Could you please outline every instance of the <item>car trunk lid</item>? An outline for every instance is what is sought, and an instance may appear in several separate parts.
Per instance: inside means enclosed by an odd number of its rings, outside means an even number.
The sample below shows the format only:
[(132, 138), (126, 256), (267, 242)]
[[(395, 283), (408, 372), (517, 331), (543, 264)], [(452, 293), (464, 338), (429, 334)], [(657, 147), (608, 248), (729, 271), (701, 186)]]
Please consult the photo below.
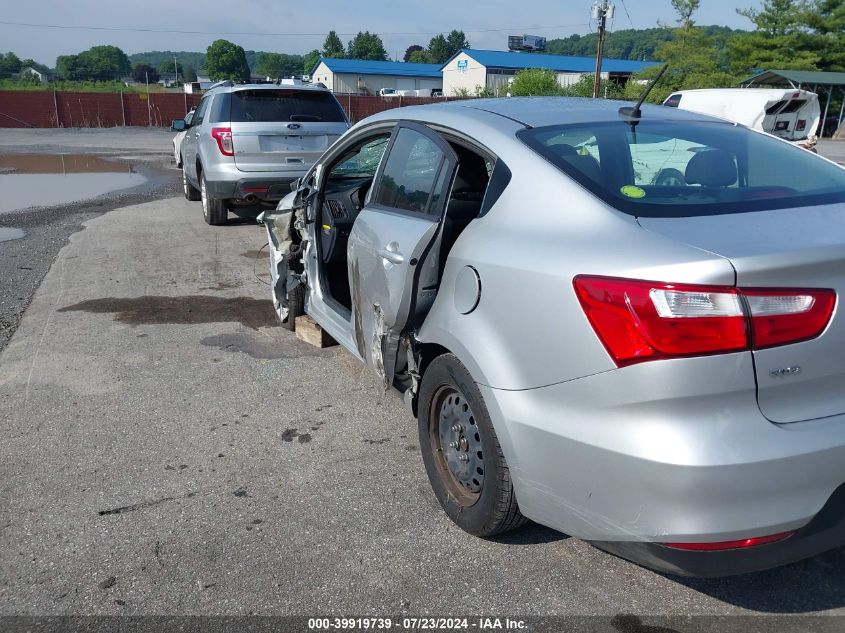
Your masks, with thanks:
[(348, 124), (341, 108), (335, 98), (326, 91), (261, 88), (236, 91), (231, 94), (231, 125), (236, 165), (239, 170), (247, 172), (278, 172), (282, 171), (301, 172), (306, 169), (333, 143), (347, 130)]
[[(832, 288), (839, 298), (845, 291), (845, 203), (821, 206), (686, 218), (639, 218), (640, 225), (648, 230), (727, 258), (736, 270), (736, 285), (742, 288)], [(753, 351), (760, 411), (772, 422), (790, 423), (845, 413), (845, 391), (841, 388), (845, 377), (845, 321), (837, 307), (825, 331), (819, 337), (806, 341)]]

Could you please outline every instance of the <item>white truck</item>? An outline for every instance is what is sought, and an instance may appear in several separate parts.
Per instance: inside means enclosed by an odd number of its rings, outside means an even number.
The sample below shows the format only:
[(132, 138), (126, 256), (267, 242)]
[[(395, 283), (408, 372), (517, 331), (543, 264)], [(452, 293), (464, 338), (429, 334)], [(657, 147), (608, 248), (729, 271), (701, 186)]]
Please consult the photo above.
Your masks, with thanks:
[(802, 89), (785, 89), (738, 88), (734, 89), (706, 89), (677, 91), (664, 100), (663, 105), (714, 116), (774, 135), (814, 151), (821, 112), (817, 94)]

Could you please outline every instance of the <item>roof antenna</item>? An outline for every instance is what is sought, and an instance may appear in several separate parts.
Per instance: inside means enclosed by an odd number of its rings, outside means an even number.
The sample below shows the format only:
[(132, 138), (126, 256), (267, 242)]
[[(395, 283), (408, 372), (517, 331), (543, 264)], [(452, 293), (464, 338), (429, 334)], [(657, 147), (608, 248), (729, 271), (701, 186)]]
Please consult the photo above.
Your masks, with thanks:
[(656, 77), (651, 82), (641, 96), (636, 105), (632, 107), (626, 106), (619, 108), (618, 113), (620, 117), (634, 128), (639, 122), (642, 115), (640, 108), (644, 101), (669, 67), (667, 62), (661, 69)]

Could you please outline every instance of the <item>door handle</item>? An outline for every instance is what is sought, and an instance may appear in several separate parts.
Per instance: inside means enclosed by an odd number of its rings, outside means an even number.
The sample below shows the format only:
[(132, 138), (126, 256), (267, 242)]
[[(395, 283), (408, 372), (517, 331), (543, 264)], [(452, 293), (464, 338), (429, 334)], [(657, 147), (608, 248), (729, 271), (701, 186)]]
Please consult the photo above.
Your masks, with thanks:
[(398, 250), (398, 244), (395, 242), (391, 242), (386, 248), (379, 250), (378, 254), (384, 259), (389, 262), (398, 265), (404, 263), (404, 257)]

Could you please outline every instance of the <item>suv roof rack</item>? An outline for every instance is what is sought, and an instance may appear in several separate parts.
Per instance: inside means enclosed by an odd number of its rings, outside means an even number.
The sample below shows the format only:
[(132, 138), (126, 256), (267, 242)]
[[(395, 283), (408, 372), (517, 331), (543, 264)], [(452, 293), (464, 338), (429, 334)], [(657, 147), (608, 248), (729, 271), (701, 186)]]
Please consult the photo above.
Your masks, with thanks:
[(209, 91), (217, 88), (224, 87), (231, 87), (235, 85), (233, 81), (231, 80), (226, 80), (215, 83), (209, 89)]

